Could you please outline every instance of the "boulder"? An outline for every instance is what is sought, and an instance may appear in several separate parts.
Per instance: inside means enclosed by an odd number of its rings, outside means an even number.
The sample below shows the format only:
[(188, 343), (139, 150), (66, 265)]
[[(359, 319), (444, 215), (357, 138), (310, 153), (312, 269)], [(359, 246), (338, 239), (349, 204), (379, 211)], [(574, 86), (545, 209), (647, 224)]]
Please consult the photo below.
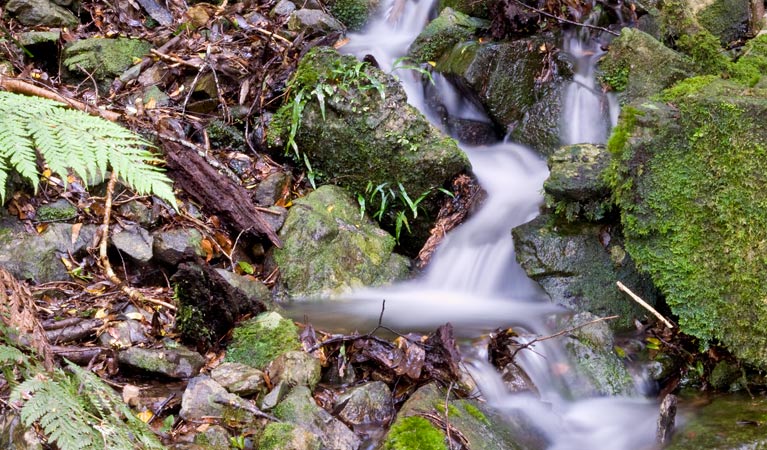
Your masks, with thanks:
[(174, 266), (178, 265), (183, 260), (192, 258), (195, 255), (200, 257), (204, 257), (205, 253), (202, 247), (202, 234), (194, 228), (184, 229), (179, 228), (165, 231), (160, 230), (152, 233), (152, 240), (153, 244), (152, 251), (155, 259), (161, 262)]
[(220, 385), (205, 375), (200, 375), (190, 380), (182, 397), (181, 408), (179, 416), (188, 422), (202, 421), (209, 417), (220, 417), (224, 415), (225, 409), (227, 404), (236, 404), (242, 400), (238, 396), (229, 393)]
[(145, 228), (135, 226), (127, 227), (112, 235), (111, 240), (114, 247), (120, 252), (126, 255), (138, 263), (148, 263), (153, 255), (152, 251), (153, 245), (153, 238)]
[(250, 366), (243, 364), (226, 362), (213, 369), (210, 374), (211, 378), (231, 393), (238, 395), (245, 396), (251, 395), (266, 390), (266, 385), (263, 372)]
[(315, 434), (304, 428), (288, 423), (270, 423), (264, 429), (259, 439), (257, 448), (261, 450), (321, 450), (321, 442)]
[(272, 361), (267, 369), (269, 375), (269, 379), (275, 384), (284, 383), (290, 386), (301, 385), (305, 385), (312, 389), (316, 386), (320, 379), (321, 371), (321, 365), (319, 360), (307, 353), (302, 351), (289, 351), (279, 356)]
[(275, 312), (267, 312), (239, 325), (234, 329), (232, 341), (229, 346), (226, 357), (227, 361), (245, 364), (258, 369), (263, 369), (273, 360), (279, 356), (290, 351), (297, 350), (301, 348), (298, 338), (298, 331), (294, 323)]
[(131, 347), (119, 352), (118, 357), (120, 363), (131, 368), (162, 375), (172, 378), (181, 378), (185, 379), (197, 375), (205, 363), (205, 359), (198, 353), (180, 346), (176, 348), (153, 349), (149, 348)]
[(76, 41), (64, 48), (63, 55), (63, 64), (68, 70), (90, 76), (100, 81), (109, 80), (119, 76), (132, 65), (135, 58), (140, 58), (148, 54), (151, 46), (148, 42), (139, 39), (121, 38), (89, 38)]
[(304, 8), (291, 12), (287, 25), (289, 31), (319, 32), (324, 34), (335, 31), (343, 31), (344, 25), (333, 17), (321, 10)]
[(338, 411), (338, 417), (351, 426), (379, 426), (389, 423), (394, 415), (394, 408), (392, 394), (388, 386), (380, 381), (373, 381), (350, 389), (337, 397), (335, 404)]
[(489, 22), (484, 20), (470, 17), (449, 7), (442, 10), (439, 16), (430, 22), (417, 37), (408, 50), (408, 56), (419, 62), (435, 61), (457, 44), (471, 39), (476, 33), (478, 29), (484, 29), (489, 27)]
[(5, 5), (5, 10), (13, 15), (22, 25), (30, 26), (64, 27), (75, 28), (79, 23), (79, 21), (72, 12), (48, 0), (9, 0)]
[(608, 144), (615, 163), (610, 178), (624, 229), (627, 250), (640, 268), (650, 274), (655, 284), (665, 296), (683, 331), (704, 341), (717, 340), (744, 361), (761, 368), (767, 368), (767, 289), (767, 211), (767, 132), (762, 121), (767, 114), (767, 89), (756, 87), (750, 89), (733, 81), (709, 76), (689, 79), (664, 92), (660, 101), (636, 103), (622, 111), (620, 122)]
[(280, 232), (283, 248), (274, 250), (274, 259), (280, 269), (281, 279), (290, 298), (324, 297), (349, 291), (355, 287), (382, 285), (405, 277), (408, 273), (409, 260), (392, 252), (396, 240), (368, 219), (360, 215), (359, 208), (344, 190), (335, 186), (325, 185), (305, 197), (295, 201), (289, 212), (286, 222)]
[(330, 10), (334, 17), (344, 24), (349, 31), (356, 31), (362, 29), (368, 22), (370, 18), (375, 12), (380, 4), (380, 0), (333, 0), (328, 3)]

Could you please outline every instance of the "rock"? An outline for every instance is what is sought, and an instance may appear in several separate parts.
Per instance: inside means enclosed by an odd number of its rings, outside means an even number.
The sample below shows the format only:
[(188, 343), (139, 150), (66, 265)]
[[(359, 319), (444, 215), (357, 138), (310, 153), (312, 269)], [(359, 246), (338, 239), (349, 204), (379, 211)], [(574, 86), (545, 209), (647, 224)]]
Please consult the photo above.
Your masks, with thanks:
[(157, 349), (133, 347), (120, 351), (118, 355), (119, 362), (131, 368), (143, 370), (149, 372), (163, 375), (172, 378), (189, 378), (197, 375), (205, 363), (205, 359), (198, 353), (180, 346), (177, 348), (169, 348)]
[(317, 405), (312, 397), (309, 388), (305, 386), (296, 386), (280, 404), (273, 411), (276, 416), (282, 420), (302, 427), (319, 437), (322, 447), (337, 450), (357, 450), (360, 445), (360, 440), (353, 432), (340, 421), (332, 416), (326, 411)]
[[(388, 432), (381, 448), (388, 450), (407, 450), (415, 448), (432, 449), (446, 448), (446, 436), (443, 430), (437, 427), (429, 420), (423, 416), (424, 412), (443, 417), (447, 414), (450, 425), (469, 441), (467, 447), (476, 450), (498, 450), (541, 449), (546, 448), (541, 436), (537, 435), (532, 425), (520, 415), (518, 420), (507, 420), (493, 412), (483, 404), (469, 399), (451, 399), (445, 410), (445, 394), (434, 382), (420, 388), (405, 402)], [(457, 446), (457, 441), (451, 442)]]
[(548, 166), (550, 170), (549, 178), (544, 182), (546, 205), (559, 215), (570, 221), (580, 218), (590, 221), (598, 221), (602, 219), (612, 206), (609, 196), (610, 192), (603, 175), (610, 162), (610, 155), (603, 146), (587, 144), (576, 144), (562, 147), (548, 158)]
[(11, 450), (43, 450), (43, 444), (33, 427), (25, 427), (17, 413), (10, 409), (0, 412), (0, 448)]
[(299, 9), (290, 14), (287, 25), (289, 31), (297, 31), (316, 32), (326, 34), (335, 31), (343, 31), (344, 25), (330, 15), (320, 10), (312, 9)]
[(586, 383), (575, 381), (571, 383), (573, 394), (577, 399), (596, 395), (603, 396), (610, 396), (621, 395), (630, 396), (636, 394), (633, 380), (626, 367), (614, 351), (614, 344), (612, 331), (607, 323), (603, 321), (584, 326), (580, 326), (598, 318), (592, 314), (585, 312), (577, 314), (571, 318), (560, 322), (559, 329), (566, 329), (580, 327), (569, 333), (564, 339), (564, 347), (572, 363), (577, 367), (573, 372), (573, 377), (577, 374), (585, 379)]
[(61, 37), (61, 31), (56, 29), (49, 31), (29, 31), (18, 34), (18, 43), (26, 47), (33, 46), (46, 43), (56, 45)]
[(144, 326), (139, 321), (129, 319), (114, 323), (110, 321), (110, 325), (107, 331), (100, 334), (99, 339), (102, 345), (108, 348), (124, 349), (139, 344), (147, 344), (151, 341), (144, 332)]
[(225, 428), (219, 425), (213, 425), (194, 436), (194, 443), (202, 446), (210, 450), (231, 448), (230, 434)]
[(648, 277), (638, 274), (634, 263), (626, 251), (619, 231), (608, 226), (580, 223), (557, 223), (549, 214), (543, 214), (530, 222), (515, 228), (512, 232), (517, 260), (530, 278), (538, 282), (553, 302), (576, 312), (589, 312), (598, 316), (620, 315), (618, 319), (609, 322), (612, 327), (619, 330), (632, 328), (634, 318), (641, 318), (647, 315), (646, 311), (617, 289), (616, 281), (620, 281), (650, 304), (655, 304), (657, 294)]
[(42, 205), (36, 210), (35, 220), (39, 222), (64, 222), (76, 218), (78, 213), (77, 208), (65, 199), (61, 199), (51, 203)]
[(392, 253), (396, 239), (376, 226), (368, 219), (360, 216), (359, 208), (344, 190), (338, 187), (327, 185), (296, 201), (289, 211), (286, 222), (279, 235), (284, 247), (274, 250), (274, 259), (280, 269), (281, 279), (290, 298), (323, 297), (350, 291), (354, 287), (383, 285), (405, 277), (408, 272), (408, 260), (402, 256)]
[(208, 417), (223, 417), (225, 410), (225, 404), (236, 403), (240, 398), (233, 394), (228, 393), (223, 387), (205, 375), (200, 375), (190, 380), (188, 385), (182, 397), (181, 408), (179, 416), (189, 422), (201, 421)]
[(280, 0), (271, 11), (270, 14), (271, 17), (280, 16), (288, 16), (296, 10), (296, 5), (292, 2), (288, 0)]
[(289, 191), (291, 183), (291, 177), (289, 173), (283, 172), (277, 172), (271, 174), (261, 181), (254, 190), (253, 197), (257, 204), (264, 206), (272, 206), (283, 197), (285, 192)]
[(234, 329), (232, 341), (227, 349), (226, 361), (246, 364), (259, 369), (263, 369), (270, 362), (282, 354), (294, 350), (299, 350), (298, 330), (292, 321), (284, 318), (275, 312), (267, 312), (239, 325)]
[(148, 263), (152, 256), (153, 238), (146, 229), (139, 227), (128, 227), (117, 233), (113, 234), (111, 238), (112, 244), (117, 250), (139, 263)]
[[(406, 212), (412, 235), (402, 231), (399, 243), (410, 252), (416, 253), (428, 236), (428, 232), (441, 204), (441, 198), (433, 189), (447, 184), (458, 174), (469, 169), (470, 165), (466, 157), (453, 140), (443, 135), (407, 102), (404, 90), (395, 78), (369, 65), (355, 69), (360, 62), (352, 56), (342, 56), (332, 49), (315, 47), (300, 60), (293, 92), (304, 92), (305, 105), (295, 140), (301, 152), (305, 153), (315, 171), (322, 172), (352, 193), (372, 197), (366, 204), (369, 214), (378, 212), (380, 204), (373, 189), (381, 184), (386, 194), (390, 188), (396, 194), (380, 219), (385, 228), (394, 231), (397, 211)], [(270, 145), (285, 146), (291, 130), (293, 102), (288, 101), (273, 117), (266, 136)], [(428, 194), (418, 205), (422, 210), (415, 219), (411, 211), (393, 205), (405, 205), (398, 183), (412, 200)], [(318, 85), (327, 87), (332, 93), (324, 96), (324, 116), (317, 100), (311, 94)], [(338, 71), (345, 72), (343, 86), (337, 86)]]
[(375, 381), (351, 388), (346, 392), (338, 396), (336, 403), (336, 410), (339, 410), (338, 417), (352, 427), (363, 425), (381, 426), (390, 422), (395, 413), (393, 405), (392, 393), (386, 384), (380, 381)]
[(740, 379), (745, 380), (743, 371), (735, 364), (726, 360), (722, 360), (717, 363), (712, 370), (708, 380), (712, 388), (719, 390), (724, 390), (737, 391), (740, 386), (735, 383)]
[(260, 406), (262, 410), (266, 410), (267, 411), (272, 409), (278, 404), (282, 401), (289, 391), (290, 387), (288, 384), (283, 382), (284, 383), (277, 383), (271, 391), (262, 398)]
[(273, 230), (279, 232), (287, 219), (288, 211), (286, 208), (279, 206), (272, 206), (268, 208), (269, 212), (260, 216), (268, 223), (269, 223)]
[(692, 61), (682, 54), (667, 47), (650, 35), (636, 29), (626, 27), (621, 30), (621, 35), (610, 43), (609, 50), (600, 61), (598, 66), (600, 71), (598, 77), (603, 85), (618, 93), (622, 102), (627, 103), (639, 98), (653, 95), (681, 80), (693, 75), (695, 71)]
[(226, 279), (240, 279), (233, 276), (224, 276), (201, 260), (180, 263), (177, 271), (171, 278), (179, 304), (176, 319), (176, 328), (185, 339), (204, 346), (216, 342), (230, 331), (238, 318), (246, 314), (257, 314), (265, 311), (264, 298), (249, 297), (256, 289), (252, 283), (242, 282), (248, 288), (243, 290), (242, 285), (234, 286)]
[(454, 10), (473, 17), (484, 19), (492, 19), (488, 8), (489, 4), (488, 2), (479, 2), (471, 0), (440, 0), (438, 4), (438, 10), (440, 11), (448, 7)]
[(665, 38), (674, 39), (684, 35), (693, 35), (703, 30), (715, 35), (723, 45), (744, 37), (748, 30), (749, 14), (749, 0), (682, 0), (673, 2), (660, 2), (659, 7), (659, 19)]
[(455, 137), (460, 143), (473, 146), (491, 145), (499, 141), (495, 126), (490, 122), (452, 117), (448, 117), (446, 121), (446, 125), (450, 135)]
[(232, 288), (241, 293), (248, 298), (257, 300), (267, 304), (271, 300), (271, 292), (267, 286), (261, 281), (249, 276), (245, 276), (223, 269), (214, 269), (223, 279), (227, 281)]
[[(472, 92), (478, 102), (484, 106), (489, 116), (499, 127), (513, 131), (515, 139), (522, 138), (522, 143), (530, 145), (542, 154), (551, 154), (559, 145), (559, 126), (561, 118), (559, 103), (567, 80), (572, 74), (570, 63), (560, 54), (547, 56), (538, 49), (556, 48), (557, 38), (552, 34), (544, 33), (537, 36), (510, 41), (485, 43), (465, 42), (455, 46), (438, 60), (435, 69), (455, 82), (463, 92)], [(541, 82), (540, 74), (550, 69), (550, 79)], [(549, 62), (551, 67), (544, 67), (545, 61)]]
[(302, 351), (289, 351), (279, 356), (270, 363), (267, 372), (271, 380), (277, 383), (284, 383), (291, 386), (300, 385), (308, 386), (310, 389), (314, 389), (320, 379), (321, 371), (321, 366), (319, 360), (308, 354)]
[(421, 62), (435, 61), (457, 44), (471, 39), (479, 29), (489, 29), (489, 22), (484, 20), (471, 17), (447, 7), (442, 10), (439, 16), (430, 22), (417, 37), (408, 49), (408, 55), (416, 61)]
[(134, 58), (140, 58), (149, 53), (151, 45), (147, 42), (138, 39), (120, 38), (89, 38), (78, 40), (65, 47), (63, 53), (63, 64), (68, 70), (91, 76), (100, 81), (109, 80), (119, 76), (132, 65)]
[(205, 253), (202, 247), (202, 235), (195, 228), (183, 229), (178, 228), (166, 231), (157, 231), (152, 233), (153, 243), (152, 247), (154, 258), (159, 261), (174, 266), (178, 265), (182, 261), (188, 259), (194, 255), (204, 257)]
[(94, 238), (96, 230), (95, 225), (82, 225), (73, 243), (73, 228), (72, 224), (56, 223), (49, 224), (43, 233), (39, 234), (25, 232), (20, 222), (13, 218), (0, 218), (0, 264), (20, 280), (31, 280), (37, 284), (70, 279), (70, 275), (66, 268), (61, 261), (61, 257), (77, 256), (89, 246), (95, 245)]
[(304, 428), (286, 423), (270, 423), (265, 428), (258, 442), (258, 449), (263, 450), (321, 450), (321, 443), (318, 437), (313, 433)]
[(249, 396), (265, 390), (266, 387), (263, 372), (245, 364), (226, 362), (213, 369), (210, 374), (211, 378), (231, 393), (241, 396)]
[(60, 27), (74, 28), (79, 24), (79, 20), (70, 11), (47, 0), (9, 0), (5, 5), (4, 9), (9, 13), (15, 16), (20, 23), (27, 26), (37, 26)]
[(678, 316), (681, 330), (706, 342), (715, 338), (743, 361), (761, 368), (767, 368), (767, 304), (761, 300), (767, 297), (767, 211), (767, 158), (764, 153), (767, 134), (762, 118), (767, 114), (767, 89), (757, 87), (749, 89), (733, 81), (709, 77), (697, 77), (685, 81), (666, 91), (658, 101), (638, 103), (624, 109), (608, 146), (618, 164), (610, 175), (626, 238), (626, 248), (639, 267), (646, 271), (663, 294), (673, 313)]
[(331, 12), (335, 18), (345, 25), (348, 30), (355, 31), (362, 29), (369, 19), (379, 6), (380, 0), (333, 0), (328, 3)]

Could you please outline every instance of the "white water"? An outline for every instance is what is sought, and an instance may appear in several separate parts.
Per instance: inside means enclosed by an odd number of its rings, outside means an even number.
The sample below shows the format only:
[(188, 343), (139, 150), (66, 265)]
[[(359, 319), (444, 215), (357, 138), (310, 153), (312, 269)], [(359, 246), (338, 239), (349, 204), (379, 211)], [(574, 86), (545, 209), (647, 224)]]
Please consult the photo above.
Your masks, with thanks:
[[(516, 263), (510, 229), (536, 217), (542, 198), (542, 184), (548, 174), (545, 162), (528, 148), (511, 143), (503, 143), (492, 146), (465, 148), (477, 177), (489, 196), (480, 211), (446, 237), (421, 278), (385, 290), (375, 289), (355, 292), (342, 307), (344, 321), (351, 316), (361, 320), (349, 326), (364, 328), (363, 323), (373, 324), (377, 321), (382, 299), (386, 299), (384, 324), (401, 330), (431, 330), (449, 320), (459, 336), (475, 336), (498, 327), (520, 326), (534, 334), (543, 335), (556, 331), (546, 326), (545, 318), (558, 311)], [(571, 383), (584, 383), (577, 377), (564, 378), (557, 375), (556, 366), (567, 362), (555, 339), (536, 346), (534, 352), (524, 351), (517, 354), (517, 362), (536, 386), (538, 394), (508, 392), (496, 370), (479, 354), (468, 367), (489, 404), (513, 417), (523, 414), (546, 439), (551, 450), (628, 450), (653, 448), (657, 405), (641, 399), (608, 397), (572, 399)], [(566, 143), (603, 143), (617, 117), (617, 107), (596, 89), (593, 72), (595, 61), (601, 55), (598, 47), (572, 35), (565, 38), (564, 48), (574, 60), (575, 74), (563, 100), (562, 140)], [(383, 70), (390, 71), (395, 60), (406, 53), (409, 45), (427, 23), (431, 6), (427, 0), (407, 0), (401, 15), (395, 21), (388, 15), (394, 8), (390, 0), (382, 7), (387, 13), (362, 33), (350, 35), (350, 42), (340, 50), (358, 56), (373, 55)], [(455, 117), (479, 119), (476, 108), (466, 104), (444, 79), (438, 79), (440, 96), (446, 109)], [(425, 104), (421, 79), (406, 71), (395, 71), (403, 82), (410, 103), (423, 111)], [(311, 321), (322, 321), (317, 310), (307, 313)]]

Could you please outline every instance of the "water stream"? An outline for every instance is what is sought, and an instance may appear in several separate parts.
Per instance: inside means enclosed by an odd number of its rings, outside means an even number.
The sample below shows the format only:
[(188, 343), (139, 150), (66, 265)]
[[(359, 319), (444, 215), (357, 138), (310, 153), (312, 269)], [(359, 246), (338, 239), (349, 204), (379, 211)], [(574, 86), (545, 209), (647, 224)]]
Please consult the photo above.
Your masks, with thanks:
[[(528, 279), (516, 261), (510, 229), (536, 217), (542, 198), (542, 185), (548, 174), (545, 161), (531, 150), (518, 144), (504, 142), (492, 146), (463, 148), (471, 160), (474, 172), (488, 195), (482, 209), (446, 237), (424, 273), (419, 279), (382, 290), (376, 289), (354, 292), (352, 301), (344, 305), (344, 313), (363, 321), (373, 322), (378, 318), (382, 298), (386, 299), (385, 321), (387, 325), (406, 330), (431, 330), (449, 320), (459, 336), (470, 337), (497, 327), (518, 326), (538, 335), (552, 334), (544, 319), (558, 311), (535, 283)], [(637, 398), (573, 398), (572, 383), (586, 382), (577, 378), (561, 379), (552, 368), (567, 357), (554, 339), (532, 352), (520, 352), (518, 362), (537, 387), (538, 395), (508, 393), (496, 370), (487, 363), (481, 352), (474, 357), (470, 368), (486, 400), (498, 410), (513, 414), (524, 414), (548, 441), (550, 449), (631, 450), (653, 448), (656, 408), (652, 402)], [(597, 43), (573, 32), (565, 35), (563, 49), (573, 58), (575, 73), (563, 99), (562, 137), (565, 143), (604, 143), (617, 117), (617, 105), (596, 88), (593, 71), (600, 52)], [(406, 53), (408, 47), (428, 21), (432, 6), (428, 0), (406, 1), (395, 0), (384, 6), (386, 13), (361, 33), (351, 34), (349, 43), (340, 50), (361, 57), (372, 54), (384, 71), (391, 71), (395, 61)], [(444, 107), (454, 116), (483, 121), (476, 108), (465, 102), (446, 80), (438, 78), (436, 87)], [(404, 70), (395, 70), (406, 90), (409, 102), (427, 114), (421, 77)]]

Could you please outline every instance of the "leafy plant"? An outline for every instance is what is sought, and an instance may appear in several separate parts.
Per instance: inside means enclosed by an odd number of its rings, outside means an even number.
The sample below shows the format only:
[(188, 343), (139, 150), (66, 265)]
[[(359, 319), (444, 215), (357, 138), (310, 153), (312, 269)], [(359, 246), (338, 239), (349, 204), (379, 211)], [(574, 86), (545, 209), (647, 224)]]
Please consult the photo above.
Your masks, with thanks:
[(150, 143), (136, 134), (116, 124), (80, 111), (69, 109), (64, 105), (47, 99), (4, 92), (0, 92), (0, 155), (0, 200), (5, 201), (5, 185), (10, 171), (15, 171), (37, 189), (39, 183), (38, 160), (42, 160), (52, 172), (66, 181), (69, 169), (86, 181), (103, 180), (108, 168), (117, 173), (120, 180), (140, 194), (149, 194), (157, 196), (176, 207), (171, 180), (154, 164), (162, 161), (147, 149), (151, 147)]

